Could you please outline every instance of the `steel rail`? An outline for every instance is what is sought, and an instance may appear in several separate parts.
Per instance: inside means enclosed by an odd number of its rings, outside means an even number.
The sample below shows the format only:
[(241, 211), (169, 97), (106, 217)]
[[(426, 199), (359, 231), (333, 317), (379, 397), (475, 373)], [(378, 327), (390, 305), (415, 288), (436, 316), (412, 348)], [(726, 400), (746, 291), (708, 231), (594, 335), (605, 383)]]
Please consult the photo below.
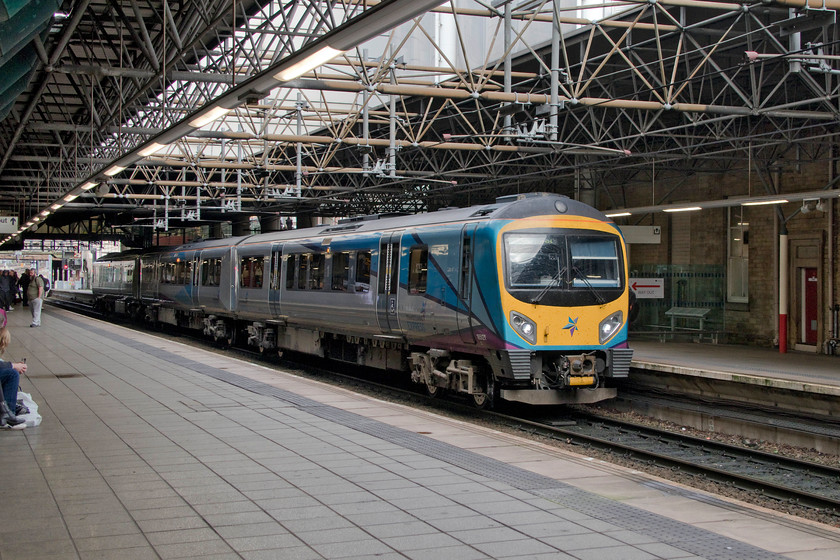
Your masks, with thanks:
[[(564, 440), (579, 445), (585, 445), (608, 451), (619, 451), (633, 458), (652, 462), (657, 465), (677, 469), (748, 490), (759, 491), (763, 494), (781, 500), (791, 500), (808, 507), (840, 513), (840, 498), (833, 498), (764, 480), (760, 478), (737, 473), (721, 468), (708, 466), (660, 452), (643, 449), (638, 446), (582, 433), (571, 427), (567, 428), (507, 415), (492, 413), (514, 425), (521, 425), (523, 431), (541, 431), (549, 437)], [(694, 437), (658, 429), (596, 417), (599, 424), (644, 434), (649, 438), (677, 445), (684, 448), (713, 450), (733, 457), (770, 464), (796, 472), (802, 472), (824, 477), (831, 477), (840, 483), (840, 469)]]

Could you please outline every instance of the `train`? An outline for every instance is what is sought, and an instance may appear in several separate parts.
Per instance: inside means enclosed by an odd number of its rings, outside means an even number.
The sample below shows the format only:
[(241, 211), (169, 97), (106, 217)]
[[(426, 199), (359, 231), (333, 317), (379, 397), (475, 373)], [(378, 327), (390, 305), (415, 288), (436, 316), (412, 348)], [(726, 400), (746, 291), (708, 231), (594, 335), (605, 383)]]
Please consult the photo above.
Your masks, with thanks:
[(529, 193), (497, 198), (494, 203), (408, 215), (373, 215), (341, 219), (337, 224), (218, 239), (199, 240), (175, 247), (112, 253), (94, 261), (92, 288), (96, 308), (158, 325), (197, 330), (223, 345), (246, 344), (264, 353), (297, 352), (408, 375), (432, 396), (453, 392), (484, 408), (506, 400), (534, 405), (588, 404), (617, 396), (616, 380), (628, 377), (632, 352), (627, 343), (630, 297), (626, 246), (618, 226), (597, 209), (564, 196), (546, 193)]

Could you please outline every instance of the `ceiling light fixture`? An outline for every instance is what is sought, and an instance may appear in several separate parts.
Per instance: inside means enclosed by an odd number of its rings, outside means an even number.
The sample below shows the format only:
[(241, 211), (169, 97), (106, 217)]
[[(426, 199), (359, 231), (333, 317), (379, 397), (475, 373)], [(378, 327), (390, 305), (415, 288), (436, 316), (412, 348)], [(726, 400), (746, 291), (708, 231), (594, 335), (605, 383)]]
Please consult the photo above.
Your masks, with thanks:
[(159, 151), (166, 147), (166, 144), (156, 143), (158, 142), (153, 142), (149, 145), (138, 152), (141, 157), (147, 157), (154, 154)]
[(281, 71), (274, 75), (275, 79), (282, 82), (293, 80), (313, 69), (318, 67), (343, 53), (343, 51), (335, 49), (329, 46), (325, 46), (317, 51), (307, 56), (298, 62), (293, 64), (288, 68)]
[(742, 202), (741, 205), (744, 206), (752, 206), (771, 205), (788, 203), (789, 201), (786, 199), (773, 199), (769, 200), (758, 200)]
[[(124, 166), (122, 166), (114, 165), (105, 171), (104, 174), (107, 176), (112, 177), (120, 173), (126, 169)], [(92, 185), (96, 187), (96, 184)]]
[(207, 112), (200, 115), (189, 122), (189, 125), (196, 128), (200, 128), (228, 114), (232, 109), (219, 106), (215, 106), (207, 111)]
[(690, 207), (669, 208), (663, 209), (664, 212), (671, 213), (683, 212), (698, 211), (703, 209), (699, 206), (694, 206)]
[(617, 217), (623, 217), (630, 216), (633, 214), (630, 212), (616, 212), (618, 213), (613, 213), (605, 214), (605, 216), (610, 218)]

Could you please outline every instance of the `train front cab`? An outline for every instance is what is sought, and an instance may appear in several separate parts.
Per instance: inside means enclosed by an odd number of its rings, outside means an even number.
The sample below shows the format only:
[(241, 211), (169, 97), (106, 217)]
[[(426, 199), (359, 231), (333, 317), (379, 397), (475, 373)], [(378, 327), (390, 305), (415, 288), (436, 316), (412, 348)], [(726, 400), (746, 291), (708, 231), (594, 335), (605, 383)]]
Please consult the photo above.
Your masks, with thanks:
[(507, 387), (500, 390), (502, 399), (537, 404), (591, 403), (614, 397), (617, 389), (608, 386), (612, 379), (628, 376), (632, 351), (627, 346), (629, 292), (624, 241), (613, 224), (582, 216), (566, 216), (560, 221), (557, 217), (536, 218), (512, 222), (500, 230), (496, 249), (506, 350), (491, 354), (490, 358), (494, 371), (506, 380)]

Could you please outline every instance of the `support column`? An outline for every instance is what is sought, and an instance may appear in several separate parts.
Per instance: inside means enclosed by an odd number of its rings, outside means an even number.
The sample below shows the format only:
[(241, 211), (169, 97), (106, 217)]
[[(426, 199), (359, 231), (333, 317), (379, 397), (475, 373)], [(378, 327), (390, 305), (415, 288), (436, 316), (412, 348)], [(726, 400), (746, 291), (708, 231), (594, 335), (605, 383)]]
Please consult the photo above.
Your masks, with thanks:
[[(505, 4), (503, 35), (505, 55), (504, 60), (504, 93), (512, 93), (512, 56), (511, 52), (512, 28), (512, 13), (511, 2)], [(506, 114), (504, 118), (504, 127), (503, 134), (508, 135), (513, 135), (512, 124), (512, 118), (510, 114)], [(508, 141), (513, 141), (509, 138)]]
[(551, 63), (549, 123), (547, 132), (549, 140), (554, 142), (558, 141), (558, 124), (560, 57), (560, 27), (559, 16), (560, 0), (554, 0), (554, 5), (552, 28), (551, 51)]
[(788, 322), (789, 292), (789, 258), (788, 237), (786, 229), (784, 225), (779, 237), (779, 344), (779, 353), (787, 353)]

